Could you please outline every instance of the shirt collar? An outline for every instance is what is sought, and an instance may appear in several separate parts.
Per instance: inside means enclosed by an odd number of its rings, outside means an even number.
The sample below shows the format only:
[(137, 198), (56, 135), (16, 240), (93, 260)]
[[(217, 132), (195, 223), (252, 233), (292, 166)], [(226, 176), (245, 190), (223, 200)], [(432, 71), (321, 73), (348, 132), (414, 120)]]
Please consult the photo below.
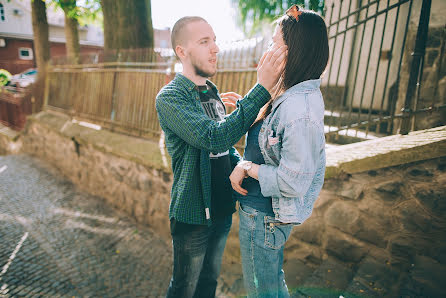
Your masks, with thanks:
[(293, 86), (287, 90), (275, 100), (273, 101), (272, 108), (273, 111), (276, 108), (284, 101), (289, 97), (294, 94), (299, 93), (306, 93), (310, 92), (319, 88), (321, 83), (321, 79), (314, 79), (312, 80), (308, 80), (300, 83)]
[[(195, 89), (198, 91), (198, 88), (196, 88), (197, 85), (188, 78), (182, 74), (181, 73), (177, 73), (179, 74), (176, 74), (175, 79), (180, 84), (186, 87), (188, 91), (191, 91)], [(209, 80), (206, 80), (206, 84), (210, 86), (214, 91), (216, 93), (217, 93), (217, 89), (215, 85)]]

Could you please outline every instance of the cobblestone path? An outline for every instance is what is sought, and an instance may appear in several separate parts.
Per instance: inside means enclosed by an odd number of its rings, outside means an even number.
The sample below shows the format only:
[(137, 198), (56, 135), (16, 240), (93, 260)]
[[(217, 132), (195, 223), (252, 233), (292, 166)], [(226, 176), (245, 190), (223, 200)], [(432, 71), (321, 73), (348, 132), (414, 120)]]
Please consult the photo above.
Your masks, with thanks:
[(0, 156), (0, 297), (159, 297), (164, 295), (168, 285), (171, 271), (171, 247), (148, 228), (139, 226), (125, 215), (107, 205), (102, 199), (81, 192), (72, 184), (60, 176), (57, 171), (38, 160), (25, 155)]

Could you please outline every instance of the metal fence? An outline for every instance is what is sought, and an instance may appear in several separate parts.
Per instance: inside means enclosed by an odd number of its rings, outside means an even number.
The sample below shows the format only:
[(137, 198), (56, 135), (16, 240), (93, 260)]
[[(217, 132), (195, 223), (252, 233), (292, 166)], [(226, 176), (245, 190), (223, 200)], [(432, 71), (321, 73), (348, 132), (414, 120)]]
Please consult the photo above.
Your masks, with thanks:
[[(372, 133), (376, 136), (392, 134), (399, 132), (406, 133), (414, 128), (413, 121), (415, 114), (437, 111), (441, 114), (445, 107), (443, 99), (433, 97), (428, 107), (417, 105), (420, 101), (420, 87), (423, 83), (423, 62), (428, 35), (430, 0), (417, 1), (407, 0), (326, 0), (326, 15), (329, 35), (330, 51), (330, 61), (323, 80), (322, 87), (326, 104), (326, 134), (338, 138), (343, 135), (366, 138)], [(413, 9), (415, 4), (421, 6), (421, 12)], [(416, 39), (407, 38), (415, 35), (417, 31)], [(443, 50), (439, 54), (442, 61)]]

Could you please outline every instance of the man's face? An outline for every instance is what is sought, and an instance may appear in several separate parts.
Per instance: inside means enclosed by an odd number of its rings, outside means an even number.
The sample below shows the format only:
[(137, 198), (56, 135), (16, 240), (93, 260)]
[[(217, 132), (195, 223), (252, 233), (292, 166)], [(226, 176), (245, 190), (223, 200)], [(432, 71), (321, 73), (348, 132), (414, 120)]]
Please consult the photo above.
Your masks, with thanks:
[(193, 22), (187, 25), (187, 42), (185, 48), (185, 58), (184, 60), (189, 62), (197, 75), (207, 78), (212, 76), (216, 73), (217, 67), (217, 54), (219, 49), (215, 42), (216, 38), (213, 29), (208, 23), (201, 21)]

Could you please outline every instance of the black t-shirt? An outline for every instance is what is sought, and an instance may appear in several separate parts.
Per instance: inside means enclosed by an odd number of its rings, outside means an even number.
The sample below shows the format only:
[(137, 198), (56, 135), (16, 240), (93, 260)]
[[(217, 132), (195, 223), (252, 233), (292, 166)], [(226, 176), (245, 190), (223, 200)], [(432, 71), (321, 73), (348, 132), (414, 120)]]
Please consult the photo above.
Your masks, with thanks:
[[(232, 171), (232, 168), (230, 160), (229, 151), (221, 153), (210, 153), (211, 171), (211, 214), (212, 218), (221, 218), (235, 212), (235, 201), (232, 196), (232, 189), (229, 178)], [(225, 116), (225, 109), (224, 105), (215, 92), (207, 85), (205, 86), (197, 86), (199, 91), (201, 104), (208, 117), (217, 122), (223, 120)]]

